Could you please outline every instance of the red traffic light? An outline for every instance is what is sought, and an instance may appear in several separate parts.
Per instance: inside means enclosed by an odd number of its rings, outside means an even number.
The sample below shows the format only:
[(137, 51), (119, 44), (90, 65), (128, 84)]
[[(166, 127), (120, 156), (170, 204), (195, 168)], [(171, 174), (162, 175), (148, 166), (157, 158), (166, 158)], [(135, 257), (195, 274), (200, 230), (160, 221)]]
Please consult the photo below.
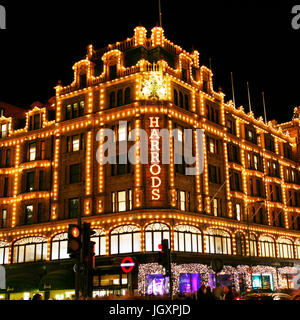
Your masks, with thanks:
[(163, 254), (163, 249), (162, 251), (163, 247), (162, 244), (158, 244), (158, 247), (161, 253), (162, 252)]
[(80, 236), (80, 232), (79, 228), (75, 226), (76, 227), (73, 227), (71, 232), (73, 237), (76, 238), (78, 238)]

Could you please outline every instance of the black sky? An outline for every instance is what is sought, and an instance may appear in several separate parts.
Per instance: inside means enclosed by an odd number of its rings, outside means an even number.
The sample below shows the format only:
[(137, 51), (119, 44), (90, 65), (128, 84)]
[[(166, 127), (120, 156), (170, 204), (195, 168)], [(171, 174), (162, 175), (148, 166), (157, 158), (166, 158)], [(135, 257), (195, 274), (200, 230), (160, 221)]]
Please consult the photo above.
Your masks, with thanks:
[[(300, 73), (300, 30), (293, 30), (291, 24), (292, 16), (291, 9), (298, 1), (281, 3), (249, 0), (214, 1), (188, 0), (182, 1), (162, 0), (162, 22), (166, 38), (190, 51), (194, 48), (200, 52), (200, 63), (208, 65), (211, 57), (215, 88), (222, 87), (227, 100), (231, 99), (230, 72), (233, 72), (237, 105), (243, 105), (248, 111), (248, 102), (246, 82), (249, 81), (253, 111), (257, 117), (263, 114), (261, 91), (265, 91), (265, 98), (268, 111), (268, 120), (275, 118), (280, 122), (291, 120), (294, 107), (300, 105), (300, 86), (297, 78)], [(93, 42), (97, 49), (132, 36), (134, 27), (141, 24), (147, 28), (149, 37), (151, 28), (158, 24), (158, 0), (96, 1), (52, 1), (46, 0), (37, 2), (25, 1), (13, 4), (11, 0), (0, 2), (6, 7), (7, 17), (7, 30), (0, 30), (0, 100), (23, 107), (27, 107), (36, 100), (44, 102), (54, 95), (54, 87), (60, 79), (64, 85), (71, 83), (73, 74), (72, 69), (73, 64), (85, 56), (87, 44)]]

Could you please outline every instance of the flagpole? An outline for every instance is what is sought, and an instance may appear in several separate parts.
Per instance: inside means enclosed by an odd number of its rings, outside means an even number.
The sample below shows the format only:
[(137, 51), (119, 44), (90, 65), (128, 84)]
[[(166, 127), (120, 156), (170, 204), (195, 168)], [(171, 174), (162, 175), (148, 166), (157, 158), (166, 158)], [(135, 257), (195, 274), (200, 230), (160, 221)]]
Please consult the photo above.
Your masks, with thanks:
[(264, 109), (264, 113), (265, 123), (267, 123), (266, 108), (265, 103), (264, 92), (262, 92), (263, 104)]
[(236, 107), (235, 100), (234, 86), (233, 79), (233, 74), (231, 71), (231, 81), (232, 91), (232, 95), (234, 107)]
[(161, 28), (162, 26), (162, 19), (161, 4), (161, 0), (159, 0), (159, 22)]
[(247, 82), (248, 95), (249, 107), (249, 111), (252, 112), (251, 104), (250, 95), (249, 87), (249, 83)]

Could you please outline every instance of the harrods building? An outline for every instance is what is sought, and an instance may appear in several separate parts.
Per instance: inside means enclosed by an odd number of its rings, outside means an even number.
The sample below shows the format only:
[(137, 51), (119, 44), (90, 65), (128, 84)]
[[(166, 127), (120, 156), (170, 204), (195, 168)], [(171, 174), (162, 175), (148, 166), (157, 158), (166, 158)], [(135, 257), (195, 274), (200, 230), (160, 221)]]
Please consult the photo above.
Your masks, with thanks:
[[(26, 299), (38, 291), (55, 299), (64, 299), (74, 294), (74, 262), (67, 253), (67, 232), (69, 224), (76, 223), (79, 215), (83, 222), (89, 222), (96, 232), (92, 239), (96, 244), (96, 267), (93, 283), (93, 295), (124, 294), (129, 291), (141, 294), (161, 294), (167, 291), (166, 279), (162, 277), (162, 266), (157, 263), (158, 246), (164, 238), (169, 240), (172, 256), (173, 291), (183, 293), (196, 291), (202, 283), (215, 287), (217, 281), (224, 285), (234, 285), (238, 291), (250, 288), (276, 289), (293, 287), (292, 280), (300, 263), (300, 151), (299, 147), (300, 125), (300, 107), (289, 111), (292, 118), (290, 122), (279, 124), (275, 120), (266, 122), (225, 99), (225, 93), (214, 91), (212, 70), (199, 63), (199, 53), (195, 50), (190, 53), (165, 38), (163, 28), (155, 27), (150, 31), (137, 26), (132, 37), (99, 50), (89, 44), (85, 58), (73, 65), (74, 79), (70, 85), (57, 84), (54, 95), (46, 105), (35, 101), (28, 111), (0, 102), (0, 264), (5, 266), (7, 278), (7, 290), (0, 291), (0, 298)], [(142, 141), (130, 141), (132, 130), (144, 129), (150, 135), (152, 128), (175, 130), (176, 135), (170, 137), (170, 164), (157, 163), (154, 171), (150, 163), (144, 165), (139, 161), (140, 153), (137, 148), (135, 165), (127, 161), (129, 148)], [(191, 144), (196, 168), (203, 160), (203, 172), (193, 175), (186, 175), (187, 164), (184, 155), (176, 154), (173, 143), (185, 143), (185, 129), (192, 129)], [(115, 164), (97, 162), (97, 152), (102, 152), (105, 128), (113, 129), (116, 148)], [(127, 255), (133, 258), (135, 266), (131, 273), (124, 273), (119, 264)], [(161, 137), (156, 144), (156, 158), (162, 160)], [(204, 133), (200, 151), (196, 130), (201, 128)], [(213, 267), (215, 260), (224, 267), (217, 275)], [(127, 141), (127, 151), (120, 147), (123, 141)], [(152, 143), (149, 138), (149, 158)]]

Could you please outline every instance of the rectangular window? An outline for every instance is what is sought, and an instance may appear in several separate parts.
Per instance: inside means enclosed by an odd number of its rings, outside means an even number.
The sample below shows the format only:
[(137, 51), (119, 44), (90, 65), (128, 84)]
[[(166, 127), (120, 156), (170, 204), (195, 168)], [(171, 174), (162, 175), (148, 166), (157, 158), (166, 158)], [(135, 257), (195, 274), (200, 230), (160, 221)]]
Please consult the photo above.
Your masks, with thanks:
[(119, 212), (124, 211), (126, 211), (126, 191), (119, 191), (118, 194), (118, 210)]
[(6, 156), (5, 163), (6, 167), (9, 167), (10, 165), (10, 153), (11, 155), (10, 149), (7, 149), (6, 152)]
[(42, 213), (43, 205), (42, 203), (38, 203), (38, 207), (37, 220), (38, 223), (42, 222), (43, 218), (42, 220)]
[(180, 191), (180, 210), (185, 211), (186, 211), (186, 195), (185, 191)]
[(7, 224), (7, 209), (2, 209), (2, 217), (1, 226), (2, 228), (6, 228)]
[(44, 188), (44, 171), (39, 171), (39, 190), (43, 190)]
[(72, 150), (73, 152), (81, 150), (80, 149), (80, 135), (74, 135), (76, 136), (72, 136)]
[(216, 146), (215, 141), (214, 139), (210, 139), (209, 137), (209, 151), (210, 153), (214, 153), (215, 155), (216, 151)]
[(41, 149), (40, 150), (41, 158), (40, 156), (41, 160), (44, 160), (45, 158), (45, 141), (41, 141), (40, 146)]
[(70, 184), (75, 183), (81, 182), (80, 181), (80, 164), (73, 164), (75, 165), (70, 165)]
[(4, 179), (3, 195), (5, 197), (9, 196), (8, 195), (8, 189), (9, 179), (10, 178), (6, 177)]
[(2, 124), (1, 127), (1, 137), (3, 138), (7, 136), (7, 124)]
[(69, 199), (69, 218), (77, 218), (79, 214), (79, 198), (72, 198), (74, 199)]
[(118, 130), (118, 139), (119, 143), (121, 141), (126, 141), (127, 139), (127, 123), (123, 123), (119, 125)]
[(33, 161), (36, 160), (36, 143), (30, 143), (29, 146), (29, 161)]
[(33, 205), (27, 205), (25, 208), (25, 225), (27, 225), (32, 224), (33, 220)]
[(116, 196), (115, 192), (112, 192), (111, 196), (112, 208), (112, 212), (115, 212), (116, 210)]
[(129, 206), (129, 210), (132, 210), (132, 205), (133, 201), (132, 196), (132, 190), (130, 190), (132, 189), (128, 190), (128, 196)]
[(72, 107), (72, 118), (77, 118), (79, 114), (79, 110), (78, 103), (74, 103)]
[(66, 120), (68, 120), (72, 118), (72, 105), (70, 104), (66, 106)]
[(34, 128), (32, 129), (36, 130), (40, 128), (40, 114), (35, 114), (34, 117)]
[(214, 198), (213, 201), (213, 212), (214, 216), (216, 216), (217, 218), (219, 209), (218, 206), (218, 199)]
[(34, 191), (34, 184), (35, 176), (35, 172), (29, 172), (28, 171), (27, 176), (26, 183), (27, 181), (26, 188), (26, 192), (30, 192)]
[(253, 157), (254, 161), (254, 169), (257, 170), (258, 170), (258, 158), (255, 154)]
[(236, 218), (239, 222), (241, 219), (241, 204), (237, 203), (235, 207), (236, 211)]
[(85, 103), (84, 101), (80, 101), (79, 106), (79, 116), (83, 116), (84, 115), (84, 111)]

